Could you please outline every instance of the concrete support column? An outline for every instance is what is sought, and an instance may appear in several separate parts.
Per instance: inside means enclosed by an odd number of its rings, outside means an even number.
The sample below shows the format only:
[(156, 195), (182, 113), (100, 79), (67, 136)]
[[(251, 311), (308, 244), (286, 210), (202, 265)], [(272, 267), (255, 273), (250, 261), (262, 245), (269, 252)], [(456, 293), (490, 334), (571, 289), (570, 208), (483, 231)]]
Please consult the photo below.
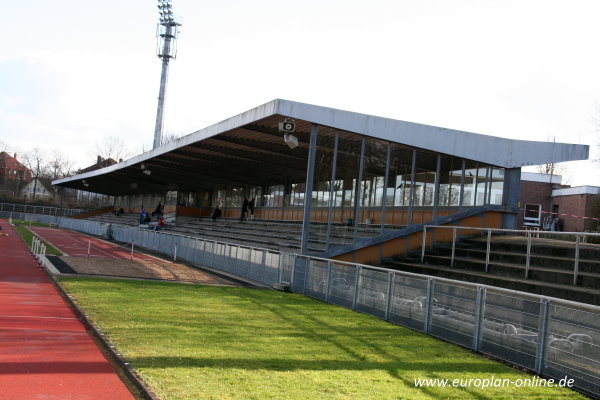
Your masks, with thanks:
[[(521, 168), (512, 168), (510, 169), (505, 169), (504, 177), (503, 200), (502, 204), (507, 208), (507, 211), (513, 211), (519, 208), (521, 172)], [(502, 224), (502, 228), (507, 229), (517, 229), (517, 213), (506, 212), (503, 216)]]

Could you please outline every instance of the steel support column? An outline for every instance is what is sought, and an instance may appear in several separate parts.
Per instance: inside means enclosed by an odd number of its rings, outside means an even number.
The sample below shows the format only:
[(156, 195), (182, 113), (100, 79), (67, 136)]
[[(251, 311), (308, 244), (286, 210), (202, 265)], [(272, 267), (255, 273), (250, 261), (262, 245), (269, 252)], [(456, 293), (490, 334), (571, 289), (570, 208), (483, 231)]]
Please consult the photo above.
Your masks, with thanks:
[(442, 157), (438, 153), (437, 159), (436, 174), (434, 184), (434, 193), (433, 204), (432, 217), (432, 221), (437, 221), (440, 192), (440, 184), (441, 162)]
[(357, 240), (358, 227), (361, 208), (362, 184), (364, 164), (364, 160), (365, 146), (366, 140), (363, 135), (361, 142), (361, 147), (359, 167), (358, 179), (356, 187), (357, 188), (356, 192), (354, 214), (354, 229), (353, 240)]
[(306, 254), (308, 249), (308, 242), (310, 227), (311, 206), (312, 200), (313, 182), (317, 147), (318, 125), (313, 124), (311, 128), (308, 159), (307, 164), (307, 171), (305, 189), (303, 222), (301, 244), (301, 254)]
[(328, 215), (328, 219), (326, 241), (326, 251), (329, 246), (333, 217), (333, 209), (335, 201), (335, 193), (336, 171), (337, 157), (338, 153), (339, 139), (339, 132), (336, 132), (334, 144), (334, 151), (332, 163), (332, 172), (330, 186), (329, 200)]
[(386, 163), (386, 167), (384, 179), (383, 190), (382, 201), (381, 214), (380, 219), (381, 217), (381, 228), (380, 230), (383, 234), (384, 230), (386, 211), (387, 194), (389, 175), (390, 166), (391, 158), (391, 147), (392, 147), (391, 143), (388, 143)]
[(415, 182), (416, 176), (416, 167), (417, 151), (413, 148), (413, 153), (411, 171), (411, 180), (410, 195), (408, 211), (407, 220), (407, 225), (411, 225), (412, 223), (414, 199)]

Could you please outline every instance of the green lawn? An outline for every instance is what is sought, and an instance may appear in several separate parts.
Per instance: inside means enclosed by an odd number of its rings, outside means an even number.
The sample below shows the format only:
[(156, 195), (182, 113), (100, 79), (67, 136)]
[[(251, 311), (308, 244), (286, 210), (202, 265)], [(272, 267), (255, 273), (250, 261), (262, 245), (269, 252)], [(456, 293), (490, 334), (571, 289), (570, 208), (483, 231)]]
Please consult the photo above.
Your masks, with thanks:
[(34, 226), (48, 227), (49, 225), (44, 223), (33, 221), (19, 220), (13, 219), (12, 222), (15, 226), (19, 225)]
[(143, 281), (70, 278), (61, 278), (63, 285), (161, 399), (405, 399), (580, 399), (584, 397), (568, 389), (556, 388), (444, 388), (438, 387), (416, 388), (413, 380), (423, 378), (462, 379), (517, 379), (531, 376), (458, 347), (372, 317), (317, 301), (300, 295), (257, 289), (214, 287)]
[[(30, 248), (32, 247), (32, 243), (33, 233), (25, 226), (15, 224), (14, 229), (23, 239)], [(42, 241), (46, 246), (46, 255), (62, 255), (62, 252), (61, 252), (48, 243), (42, 240)], [(48, 226), (38, 223), (34, 223), (34, 226)]]

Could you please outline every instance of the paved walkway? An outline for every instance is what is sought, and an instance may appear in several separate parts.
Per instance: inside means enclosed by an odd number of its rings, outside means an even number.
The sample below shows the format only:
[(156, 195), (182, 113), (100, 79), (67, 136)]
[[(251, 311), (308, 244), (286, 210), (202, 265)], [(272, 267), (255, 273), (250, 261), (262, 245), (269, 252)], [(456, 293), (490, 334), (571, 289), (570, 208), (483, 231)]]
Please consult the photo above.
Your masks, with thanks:
[(0, 314), (0, 399), (79, 399), (109, 400), (133, 399), (132, 395), (116, 374), (115, 370), (97, 347), (83, 325), (76, 317), (62, 298), (45, 272), (38, 267), (26, 246), (6, 220), (0, 220)]

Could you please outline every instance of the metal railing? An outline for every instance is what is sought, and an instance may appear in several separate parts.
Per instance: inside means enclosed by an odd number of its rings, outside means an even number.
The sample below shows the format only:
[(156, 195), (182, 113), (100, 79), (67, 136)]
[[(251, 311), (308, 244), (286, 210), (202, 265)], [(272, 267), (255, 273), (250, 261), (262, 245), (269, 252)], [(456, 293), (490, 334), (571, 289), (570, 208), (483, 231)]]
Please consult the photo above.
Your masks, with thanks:
[(269, 285), (280, 282), (288, 282), (292, 291), (380, 318), (460, 345), (528, 369), (546, 377), (558, 380), (567, 376), (573, 380), (575, 389), (600, 397), (600, 307), (500, 288), (352, 263), (288, 253), (273, 250), (123, 226), (109, 226), (99, 222), (57, 218), (57, 225), (93, 234), (100, 234), (118, 241), (147, 248), (201, 265), (227, 272)]
[[(486, 237), (485, 272), (487, 273), (489, 268), (492, 242), (492, 233), (511, 234), (525, 235), (526, 241), (526, 251), (524, 269), (524, 278), (529, 278), (531, 260), (532, 254), (533, 240), (542, 236), (569, 237), (573, 239), (574, 244), (573, 267), (573, 285), (577, 285), (579, 274), (579, 268), (581, 244), (581, 238), (600, 237), (600, 233), (570, 232), (519, 230), (488, 228), (454, 226), (424, 225), (423, 230), (421, 249), (421, 263), (424, 263), (427, 246), (427, 231), (434, 232), (439, 229), (452, 230), (451, 253), (450, 265), (452, 268), (455, 264), (456, 244), (459, 238), (458, 231), (481, 231)], [(431, 240), (429, 248), (433, 248), (435, 241), (433, 234), (430, 237)]]
[(65, 208), (22, 204), (6, 203), (0, 203), (0, 215), (6, 215), (6, 213), (29, 214), (40, 214), (58, 216), (71, 216), (80, 214), (87, 211), (87, 209), (81, 209)]

